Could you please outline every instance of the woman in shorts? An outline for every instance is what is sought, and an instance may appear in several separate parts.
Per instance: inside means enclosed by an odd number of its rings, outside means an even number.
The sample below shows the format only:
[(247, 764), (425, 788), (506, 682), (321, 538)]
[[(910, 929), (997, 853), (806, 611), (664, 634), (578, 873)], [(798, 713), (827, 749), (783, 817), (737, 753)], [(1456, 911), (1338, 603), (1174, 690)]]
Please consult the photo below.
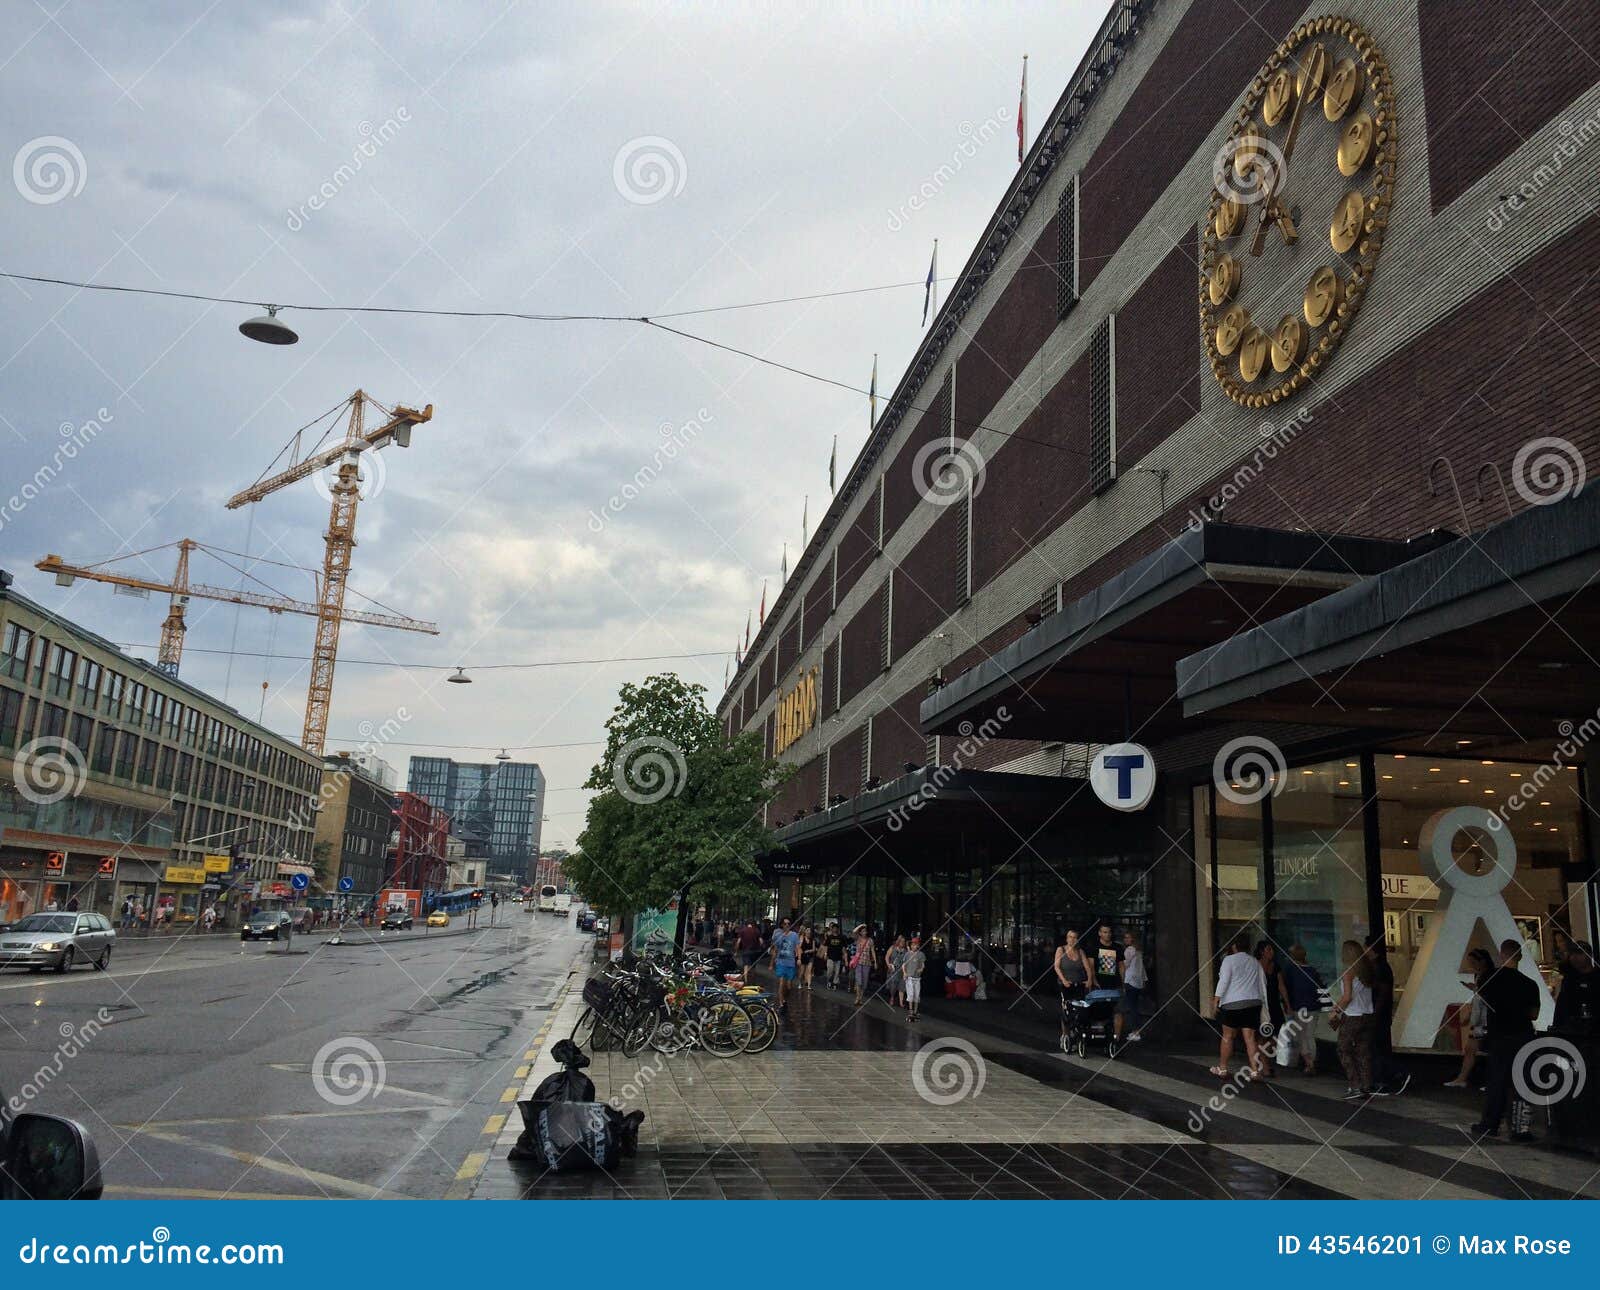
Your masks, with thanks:
[(1214, 997), (1214, 1006), (1221, 1029), (1219, 1063), (1210, 1070), (1213, 1075), (1225, 1079), (1229, 1077), (1229, 1063), (1237, 1040), (1242, 1036), (1251, 1074), (1260, 1075), (1262, 1066), (1258, 1043), (1258, 1033), (1266, 997), (1266, 986), (1261, 964), (1249, 951), (1249, 938), (1242, 932), (1233, 937), (1220, 967)]

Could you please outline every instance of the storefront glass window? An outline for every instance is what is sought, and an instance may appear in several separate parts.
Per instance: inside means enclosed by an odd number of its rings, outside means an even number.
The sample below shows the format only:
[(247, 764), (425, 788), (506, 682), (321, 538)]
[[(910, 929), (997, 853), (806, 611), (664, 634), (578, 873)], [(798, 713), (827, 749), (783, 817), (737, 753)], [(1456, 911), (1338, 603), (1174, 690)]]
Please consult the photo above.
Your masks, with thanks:
[(1290, 770), (1284, 790), (1271, 799), (1272, 847), (1272, 903), (1263, 925), (1283, 955), (1297, 942), (1306, 946), (1308, 962), (1318, 970), (1324, 982), (1332, 982), (1341, 970), (1340, 945), (1346, 939), (1365, 940), (1370, 931), (1364, 847), (1364, 811), (1359, 762), (1353, 757)]
[[(1502, 937), (1487, 924), (1500, 915), (1497, 894), (1524, 945), (1525, 960), (1537, 963), (1547, 984), (1555, 980), (1555, 933), (1585, 935), (1581, 887), (1582, 851), (1578, 775), (1569, 768), (1468, 758), (1443, 759), (1420, 754), (1395, 754), (1376, 758), (1385, 938), (1402, 1001), (1408, 989), (1419, 989), (1424, 980), (1454, 996), (1450, 983), (1434, 984), (1434, 972), (1464, 982), (1463, 967), (1455, 948), (1489, 947)], [(1454, 870), (1474, 878), (1495, 873), (1497, 835), (1510, 837), (1517, 855), (1507, 883), (1472, 912), (1449, 912), (1463, 888), (1444, 889), (1423, 850), (1430, 843), (1429, 823), (1456, 806), (1481, 808), (1503, 823), (1499, 828), (1459, 831), (1450, 843)], [(1418, 1022), (1407, 1046), (1416, 1046), (1425, 1024)], [(1463, 934), (1449, 926), (1464, 919), (1473, 925)]]

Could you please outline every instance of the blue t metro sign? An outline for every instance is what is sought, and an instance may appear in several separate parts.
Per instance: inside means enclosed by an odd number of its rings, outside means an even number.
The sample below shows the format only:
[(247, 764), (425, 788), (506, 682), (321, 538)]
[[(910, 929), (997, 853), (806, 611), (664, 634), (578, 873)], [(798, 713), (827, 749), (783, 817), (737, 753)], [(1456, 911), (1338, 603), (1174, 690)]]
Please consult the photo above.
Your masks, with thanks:
[(1114, 809), (1127, 812), (1138, 811), (1148, 804), (1153, 794), (1156, 777), (1155, 761), (1149, 750), (1132, 742), (1105, 746), (1096, 756), (1091, 765), (1089, 775), (1091, 786), (1100, 800)]

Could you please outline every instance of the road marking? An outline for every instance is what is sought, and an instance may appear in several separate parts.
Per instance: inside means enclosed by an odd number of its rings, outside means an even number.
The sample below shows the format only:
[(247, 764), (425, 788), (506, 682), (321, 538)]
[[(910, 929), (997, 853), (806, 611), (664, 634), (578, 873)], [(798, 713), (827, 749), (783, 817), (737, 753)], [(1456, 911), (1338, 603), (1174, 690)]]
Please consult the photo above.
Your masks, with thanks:
[(21, 990), (63, 985), (83, 981), (118, 980), (131, 980), (150, 975), (181, 971), (214, 970), (218, 965), (215, 960), (205, 962), (178, 964), (164, 967), (152, 966), (147, 968), (105, 972), (92, 971), (55, 974), (29, 974), (27, 979), (0, 984), (0, 990)]
[(515, 1070), (513, 1077), (524, 1080), (527, 1078), (531, 1069), (531, 1064), (524, 1064), (518, 1066)]
[(503, 1104), (515, 1101), (519, 1095), (521, 1090), (519, 1086), (505, 1088), (499, 1100)]
[[(401, 1114), (413, 1114), (426, 1109), (411, 1105), (396, 1107), (374, 1108), (352, 1108), (340, 1110), (275, 1113), (250, 1116), (193, 1118), (163, 1121), (157, 1120), (120, 1124), (113, 1127), (134, 1131), (146, 1125), (158, 1127), (239, 1124), (252, 1124), (273, 1121), (288, 1121)], [(454, 1105), (441, 1097), (440, 1104)]]
[(524, 1054), (524, 1060), (530, 1062), (537, 1059), (539, 1049), (530, 1047)]
[(292, 1165), (260, 1155), (166, 1131), (147, 1129), (139, 1130), (139, 1136), (148, 1137), (220, 1156), (251, 1167), (281, 1174), (319, 1186), (325, 1191), (336, 1191), (363, 1199), (380, 1199), (394, 1197), (397, 1193), (374, 1187), (369, 1184), (323, 1172)]
[(487, 1150), (477, 1150), (468, 1154), (462, 1165), (458, 1170), (455, 1179), (458, 1182), (472, 1181), (486, 1165), (490, 1154)]
[(508, 1118), (507, 1113), (497, 1113), (488, 1118), (483, 1131), (484, 1135), (498, 1135), (504, 1126)]
[(237, 1200), (324, 1200), (324, 1196), (316, 1194), (228, 1191), (131, 1185), (106, 1185), (104, 1189), (104, 1195), (128, 1198), (163, 1198)]

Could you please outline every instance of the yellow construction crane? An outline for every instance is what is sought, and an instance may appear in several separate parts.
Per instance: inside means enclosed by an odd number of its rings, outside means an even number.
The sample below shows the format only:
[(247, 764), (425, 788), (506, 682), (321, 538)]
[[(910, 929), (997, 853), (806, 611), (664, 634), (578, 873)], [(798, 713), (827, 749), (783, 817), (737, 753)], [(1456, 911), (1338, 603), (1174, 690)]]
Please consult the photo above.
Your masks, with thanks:
[[(311, 451), (285, 469), (257, 481), (228, 500), (228, 510), (247, 505), (338, 462), (337, 473), (329, 485), (332, 500), (316, 614), (317, 619), (302, 744), (307, 751), (320, 756), (324, 748), (341, 620), (350, 616), (343, 607), (355, 536), (355, 525), (359, 496), (359, 462), (361, 452), (390, 446), (409, 447), (412, 427), (432, 420), (433, 406), (419, 410), (398, 405), (389, 410), (359, 389), (328, 415), (348, 409), (344, 438), (329, 448)], [(369, 402), (388, 418), (373, 431), (364, 429), (365, 407)], [(299, 454), (301, 432), (296, 433), (287, 450), (292, 458)]]
[[(132, 594), (154, 592), (170, 595), (168, 614), (163, 624), (156, 668), (167, 675), (178, 675), (186, 629), (185, 613), (189, 599), (194, 597), (262, 608), (275, 613), (293, 613), (317, 617), (320, 605), (272, 593), (227, 588), (189, 581), (190, 554), (197, 551), (213, 556), (224, 564), (223, 553), (188, 538), (172, 543), (86, 565), (73, 564), (52, 553), (36, 563), (37, 569), (54, 575), (58, 586), (70, 586), (79, 578), (108, 584)], [(178, 551), (176, 571), (170, 582), (115, 572), (108, 566), (174, 548)], [(377, 626), (437, 635), (438, 625), (396, 614), (361, 610), (346, 612), (345, 619)]]

